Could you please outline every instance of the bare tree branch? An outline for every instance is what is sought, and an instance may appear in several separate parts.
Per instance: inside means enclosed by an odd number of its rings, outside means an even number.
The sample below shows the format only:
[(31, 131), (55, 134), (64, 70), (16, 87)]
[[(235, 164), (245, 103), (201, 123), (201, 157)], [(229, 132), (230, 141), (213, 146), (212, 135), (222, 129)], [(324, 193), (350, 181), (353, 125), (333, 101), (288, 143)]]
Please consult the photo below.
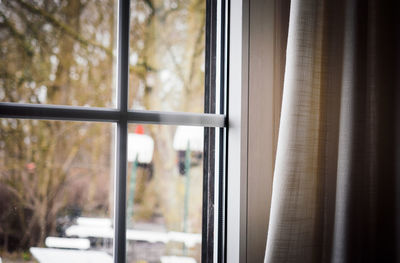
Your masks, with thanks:
[(27, 54), (27, 55), (32, 56), (34, 53), (33, 49), (29, 43), (25, 40), (25, 36), (17, 31), (17, 30), (14, 26), (0, 10), (0, 15), (3, 19), (3, 23), (9, 30), (12, 35), (16, 37), (17, 40), (21, 45), (24, 49)]
[(93, 41), (88, 40), (84, 38), (69, 26), (66, 24), (58, 20), (44, 10), (36, 7), (30, 4), (25, 2), (22, 0), (16, 0), (21, 6), (33, 13), (41, 16), (58, 28), (63, 32), (69, 35), (78, 41), (82, 44), (86, 46), (93, 46), (98, 48), (104, 51), (109, 55), (111, 56), (113, 51), (109, 48), (105, 47), (102, 45)]

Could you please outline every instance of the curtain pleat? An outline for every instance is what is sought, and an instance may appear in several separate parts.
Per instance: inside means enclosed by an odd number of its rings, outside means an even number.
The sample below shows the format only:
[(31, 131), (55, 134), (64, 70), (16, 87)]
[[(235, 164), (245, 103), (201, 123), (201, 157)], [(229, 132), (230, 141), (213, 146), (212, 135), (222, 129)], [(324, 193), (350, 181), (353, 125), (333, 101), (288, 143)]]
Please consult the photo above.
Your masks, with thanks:
[(399, 35), (400, 13), (396, 1), (372, 0), (366, 1), (346, 0), (292, 0), (290, 14), (282, 107), (274, 176), (268, 237), (265, 258), (265, 263), (294, 262), (398, 262), (399, 239), (400, 163), (400, 134)]

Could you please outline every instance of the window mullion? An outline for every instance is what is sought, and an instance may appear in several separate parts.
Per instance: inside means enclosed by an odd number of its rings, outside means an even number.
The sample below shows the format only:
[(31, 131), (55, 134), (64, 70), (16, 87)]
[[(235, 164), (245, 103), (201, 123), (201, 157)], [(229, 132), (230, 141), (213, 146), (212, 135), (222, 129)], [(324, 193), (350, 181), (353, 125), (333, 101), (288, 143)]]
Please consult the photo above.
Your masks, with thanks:
[[(214, 210), (215, 198), (214, 194), (215, 164), (215, 160), (211, 154), (215, 152), (215, 129), (209, 128), (204, 128), (204, 154), (205, 152), (203, 168), (204, 169), (203, 178), (203, 204), (202, 227), (202, 262), (204, 263), (213, 262), (214, 258)], [(205, 103), (204, 105), (205, 113), (216, 113), (216, 50), (217, 28), (217, 1), (211, 0), (206, 0), (206, 36), (205, 59), (205, 63), (206, 67), (205, 72)]]
[(126, 184), (127, 158), (127, 137), (128, 121), (127, 117), (128, 107), (128, 82), (129, 66), (128, 62), (129, 52), (129, 30), (130, 8), (130, 0), (119, 0), (118, 5), (117, 52), (117, 87), (118, 91), (117, 104), (120, 111), (120, 118), (117, 125), (117, 130), (116, 139), (117, 143), (116, 160), (116, 172), (114, 198), (115, 202), (114, 209), (114, 263), (122, 263), (126, 262)]
[[(217, 196), (218, 204), (218, 212), (217, 219), (218, 217), (217, 236), (218, 242), (216, 250), (217, 250), (217, 262), (220, 263), (226, 262), (226, 183), (227, 179), (226, 175), (227, 167), (226, 157), (227, 151), (227, 139), (229, 127), (226, 124), (226, 128), (219, 128), (219, 138), (218, 155), (215, 159), (219, 162), (218, 167), (219, 167), (217, 183), (218, 191), (218, 198)], [(228, 93), (227, 84), (228, 44), (228, 35), (227, 34), (229, 25), (228, 24), (229, 9), (227, 0), (221, 0), (219, 33), (220, 37), (219, 55), (220, 61), (219, 67), (220, 83), (218, 92), (220, 96), (219, 113), (226, 115), (226, 119), (228, 119), (227, 102)]]
[(126, 252), (126, 190), (127, 150), (127, 121), (122, 121), (117, 124), (117, 133), (116, 168), (116, 172), (114, 196), (114, 256), (114, 262), (117, 263), (121, 262), (125, 262)]

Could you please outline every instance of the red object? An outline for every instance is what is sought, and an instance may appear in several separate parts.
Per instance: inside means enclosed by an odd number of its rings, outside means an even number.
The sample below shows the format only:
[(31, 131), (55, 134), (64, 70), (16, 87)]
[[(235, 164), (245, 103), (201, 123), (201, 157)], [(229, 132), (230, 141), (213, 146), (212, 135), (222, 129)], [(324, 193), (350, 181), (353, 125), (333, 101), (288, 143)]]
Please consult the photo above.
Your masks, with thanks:
[(140, 134), (144, 134), (144, 129), (142, 125), (137, 125), (135, 129), (135, 132), (133, 133)]
[(31, 163), (26, 164), (26, 168), (27, 168), (29, 172), (33, 172), (34, 171), (36, 167), (35, 163), (31, 162)]

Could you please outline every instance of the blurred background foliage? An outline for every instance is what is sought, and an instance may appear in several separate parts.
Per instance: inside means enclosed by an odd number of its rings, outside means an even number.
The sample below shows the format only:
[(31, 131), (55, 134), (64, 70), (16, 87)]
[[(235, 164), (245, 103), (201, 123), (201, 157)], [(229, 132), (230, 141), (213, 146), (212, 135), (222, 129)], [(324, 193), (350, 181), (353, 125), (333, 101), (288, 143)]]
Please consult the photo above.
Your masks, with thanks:
[[(72, 122), (2, 119), (0, 123), (0, 246), (2, 251), (23, 251), (32, 246), (42, 246), (46, 235), (57, 235), (60, 221), (82, 215), (112, 218), (114, 126), (110, 124)], [(104, 107), (115, 107), (116, 0), (1, 0), (0, 8), (0, 102), (6, 102)], [(134, 109), (203, 112), (204, 90), (205, 0), (131, 0), (131, 9), (129, 75), (129, 106)], [(183, 206), (183, 182), (178, 170), (177, 153), (171, 145), (176, 127), (149, 124), (144, 131), (155, 140), (155, 150), (151, 169), (142, 169), (138, 174), (135, 220), (155, 223), (176, 231), (182, 231), (182, 215), (170, 211), (181, 211)], [(193, 172), (199, 179), (193, 180), (189, 232), (201, 232), (201, 188), (202, 168), (200, 164)], [(129, 131), (133, 132), (136, 125), (129, 125)]]

